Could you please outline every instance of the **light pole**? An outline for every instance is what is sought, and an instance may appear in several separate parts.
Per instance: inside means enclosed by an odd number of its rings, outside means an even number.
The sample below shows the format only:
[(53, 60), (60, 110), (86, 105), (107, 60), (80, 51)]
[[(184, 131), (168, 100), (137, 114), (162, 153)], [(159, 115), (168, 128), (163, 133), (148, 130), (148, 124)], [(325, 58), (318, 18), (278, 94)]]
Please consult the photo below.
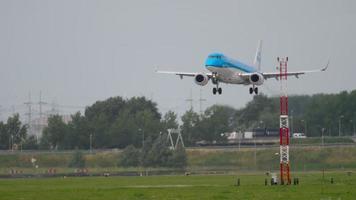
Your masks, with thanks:
[(325, 128), (321, 128), (321, 132), (322, 136), (321, 135), (322, 139), (322, 146), (324, 146), (324, 134)]
[(351, 124), (352, 122), (353, 130), (353, 134), (351, 135), (355, 136), (355, 123), (354, 125), (353, 120), (350, 120)]
[(13, 151), (13, 137), (15, 136), (11, 135), (11, 151)]
[(291, 110), (291, 134), (292, 136), (294, 132), (293, 127), (293, 110)]
[(90, 153), (92, 153), (92, 134), (90, 134), (90, 139), (89, 137), (90, 141)]
[(142, 150), (144, 147), (144, 138), (145, 140), (144, 134), (144, 130), (140, 128), (137, 130), (140, 132), (142, 132)]
[(254, 149), (255, 147), (254, 156), (254, 160), (255, 168), (257, 171), (257, 151), (256, 142), (256, 138), (254, 138)]
[(24, 140), (22, 136), (21, 135), (20, 142), (20, 150), (22, 153), (23, 144)]
[(260, 128), (264, 128), (264, 126), (262, 126), (264, 122), (263, 122), (261, 119), (259, 123), (260, 125), (259, 124)]
[(345, 117), (342, 115), (339, 117), (339, 137), (341, 137), (341, 119)]
[(307, 124), (306, 120), (303, 119), (300, 121), (304, 123), (304, 132), (306, 133), (304, 133), (307, 138)]

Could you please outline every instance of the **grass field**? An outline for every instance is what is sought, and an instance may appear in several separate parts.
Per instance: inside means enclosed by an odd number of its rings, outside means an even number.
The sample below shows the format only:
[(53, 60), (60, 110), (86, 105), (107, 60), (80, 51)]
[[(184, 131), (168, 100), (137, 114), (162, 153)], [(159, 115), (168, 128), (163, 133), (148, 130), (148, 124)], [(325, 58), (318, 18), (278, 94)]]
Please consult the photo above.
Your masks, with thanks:
[[(187, 155), (188, 165), (186, 170), (191, 171), (267, 171), (279, 169), (279, 156), (274, 155), (279, 151), (279, 147), (275, 146), (274, 147), (258, 148), (243, 148), (211, 149), (207, 148), (187, 149)], [(322, 169), (337, 170), (347, 170), (356, 169), (356, 146), (345, 146), (327, 147), (311, 146), (301, 147), (291, 146), (290, 153), (291, 167), (293, 171), (317, 171)], [(0, 154), (0, 175), (5, 174), (9, 174), (9, 169), (16, 169), (24, 171), (26, 173), (42, 173), (49, 168), (56, 168), (59, 173), (73, 172), (75, 169), (69, 169), (68, 166), (73, 155), (74, 151), (62, 152), (49, 152), (45, 153), (39, 152), (11, 152)], [(87, 152), (85, 153), (86, 167), (92, 172), (101, 172), (106, 171), (115, 172), (132, 170), (133, 171), (138, 171), (138, 169), (128, 169), (118, 166), (120, 152), (112, 151), (104, 151), (91, 154)], [(33, 163), (31, 163), (31, 158), (36, 158), (36, 164), (41, 169), (35, 169)]]
[[(267, 176), (262, 174), (226, 175), (172, 176), (123, 177), (87, 177), (65, 178), (21, 179), (0, 179), (0, 199), (3, 200), (72, 200), (94, 200), (99, 199), (103, 200), (142, 199), (286, 199), (318, 199), (333, 200), (356, 199), (356, 174), (349, 174), (342, 172), (325, 173), (324, 179), (321, 172), (294, 174), (300, 181), (300, 185), (289, 185), (265, 186), (264, 181)], [(237, 176), (239, 177), (241, 185), (236, 187)], [(330, 178), (334, 178), (334, 184), (330, 183)]]

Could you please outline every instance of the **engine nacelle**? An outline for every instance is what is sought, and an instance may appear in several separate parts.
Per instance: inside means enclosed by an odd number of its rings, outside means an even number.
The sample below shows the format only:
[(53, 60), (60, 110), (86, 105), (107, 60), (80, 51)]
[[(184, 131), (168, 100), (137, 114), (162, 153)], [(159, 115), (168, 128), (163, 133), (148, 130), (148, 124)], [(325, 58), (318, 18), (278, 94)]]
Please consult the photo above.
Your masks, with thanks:
[(256, 73), (254, 73), (250, 75), (249, 80), (251, 84), (256, 85), (262, 85), (264, 81), (264, 78), (262, 74)]
[(194, 79), (196, 84), (201, 85), (199, 86), (204, 86), (208, 83), (209, 79), (209, 77), (205, 75), (201, 74), (197, 74)]

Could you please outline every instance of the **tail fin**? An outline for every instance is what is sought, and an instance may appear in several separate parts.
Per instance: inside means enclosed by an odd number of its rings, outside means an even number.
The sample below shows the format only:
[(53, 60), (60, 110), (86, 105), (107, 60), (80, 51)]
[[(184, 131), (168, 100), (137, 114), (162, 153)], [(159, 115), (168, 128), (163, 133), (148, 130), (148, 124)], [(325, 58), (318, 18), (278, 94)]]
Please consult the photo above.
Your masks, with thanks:
[(255, 56), (253, 64), (256, 68), (257, 66), (258, 71), (262, 70), (261, 69), (261, 58), (262, 44), (262, 40), (259, 40), (258, 45)]

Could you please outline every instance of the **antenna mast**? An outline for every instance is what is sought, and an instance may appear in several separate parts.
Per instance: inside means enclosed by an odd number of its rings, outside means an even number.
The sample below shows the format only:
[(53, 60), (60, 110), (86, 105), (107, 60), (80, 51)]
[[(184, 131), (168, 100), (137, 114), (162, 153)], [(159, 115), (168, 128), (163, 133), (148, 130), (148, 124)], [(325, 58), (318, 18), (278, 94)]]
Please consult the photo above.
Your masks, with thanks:
[(276, 58), (279, 63), (280, 77), (279, 75), (280, 85), (280, 92), (281, 90), (280, 99), (280, 180), (282, 185), (285, 184), (291, 184), (290, 170), (289, 149), (289, 130), (288, 107), (287, 84), (287, 69), (288, 57), (284, 58)]

